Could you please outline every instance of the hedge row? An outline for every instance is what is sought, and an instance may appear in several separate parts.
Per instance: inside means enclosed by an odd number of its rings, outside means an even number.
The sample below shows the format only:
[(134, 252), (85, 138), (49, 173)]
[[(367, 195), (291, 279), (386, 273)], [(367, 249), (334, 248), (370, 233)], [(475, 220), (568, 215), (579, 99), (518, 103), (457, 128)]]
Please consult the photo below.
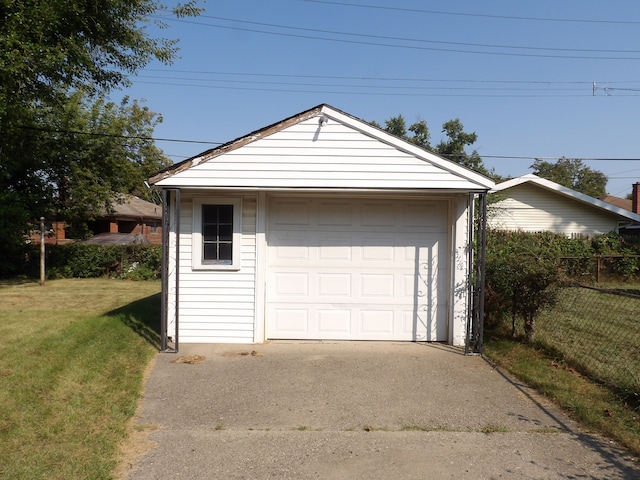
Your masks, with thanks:
[[(162, 246), (145, 244), (139, 245), (102, 245), (76, 243), (65, 245), (47, 245), (45, 261), (46, 269), (46, 275), (48, 279), (64, 278), (81, 278), (104, 277), (135, 280), (144, 280), (159, 279), (161, 274), (162, 254)], [(37, 246), (27, 252), (25, 275), (36, 278), (39, 274), (39, 252)]]
[(583, 281), (589, 281), (595, 279), (596, 258), (599, 256), (606, 259), (601, 265), (606, 271), (607, 275), (624, 281), (637, 279), (640, 272), (640, 258), (633, 257), (640, 255), (640, 237), (623, 236), (613, 233), (586, 238), (569, 238), (563, 235), (548, 232), (536, 233), (495, 231), (489, 230), (487, 238), (487, 261), (493, 258), (509, 256), (520, 257), (525, 261), (527, 257), (537, 259), (542, 258), (548, 261), (552, 261), (561, 269), (564, 276)]
[[(494, 231), (487, 231), (487, 240), (485, 306), (486, 320), (489, 326), (510, 318), (514, 334), (516, 317), (524, 320), (525, 332), (529, 341), (533, 338), (535, 318), (541, 309), (554, 303), (560, 286), (568, 281), (590, 282), (599, 277), (605, 267), (608, 278), (617, 281), (634, 282), (640, 279), (640, 239), (611, 234), (588, 238), (571, 239), (559, 234)], [(611, 262), (597, 261), (597, 256), (611, 256)]]

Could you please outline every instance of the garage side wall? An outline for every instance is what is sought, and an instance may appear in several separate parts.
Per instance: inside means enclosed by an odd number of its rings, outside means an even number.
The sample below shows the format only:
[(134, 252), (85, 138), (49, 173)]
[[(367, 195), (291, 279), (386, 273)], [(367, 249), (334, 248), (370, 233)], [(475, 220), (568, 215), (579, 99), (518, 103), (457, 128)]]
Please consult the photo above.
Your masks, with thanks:
[(241, 229), (240, 268), (236, 270), (192, 269), (193, 245), (192, 241), (194, 200), (219, 196), (183, 191), (180, 214), (180, 238), (179, 261), (180, 285), (177, 293), (179, 300), (179, 324), (180, 342), (189, 343), (254, 343), (256, 275), (256, 217), (257, 199), (255, 195), (236, 195), (225, 192), (224, 197), (241, 198)]
[(469, 284), (470, 280), (469, 273), (469, 211), (469, 195), (460, 195), (454, 199), (452, 209), (452, 237), (451, 294), (451, 301), (448, 343), (458, 346), (465, 346), (467, 323), (469, 319)]

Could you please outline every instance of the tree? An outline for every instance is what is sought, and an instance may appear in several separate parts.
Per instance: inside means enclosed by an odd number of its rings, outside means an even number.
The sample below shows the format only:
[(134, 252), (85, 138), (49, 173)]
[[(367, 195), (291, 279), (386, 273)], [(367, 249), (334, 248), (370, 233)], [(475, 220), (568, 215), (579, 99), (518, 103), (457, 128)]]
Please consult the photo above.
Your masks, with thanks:
[[(478, 153), (475, 149), (469, 154), (465, 151), (466, 147), (473, 144), (478, 140), (475, 132), (469, 133), (465, 132), (463, 124), (457, 118), (444, 123), (441, 130), (446, 136), (446, 140), (442, 140), (435, 148), (431, 146), (429, 129), (426, 121), (419, 119), (407, 128), (405, 118), (401, 115), (385, 120), (385, 131), (408, 141), (420, 147), (444, 157), (456, 163), (496, 180), (501, 178), (492, 170), (487, 169)], [(382, 128), (375, 120), (372, 125)]]
[[(145, 27), (151, 16), (168, 10), (156, 0), (112, 0), (105, 2), (82, 0), (4, 0), (0, 5), (0, 108), (15, 104), (15, 100), (29, 102), (35, 99), (41, 102), (56, 98), (59, 86), (80, 88), (89, 85), (108, 90), (128, 83), (127, 75), (135, 72), (154, 59), (169, 64), (177, 53), (176, 40), (150, 37)], [(199, 11), (194, 0), (174, 8), (172, 12), (179, 17), (198, 15)]]
[[(40, 216), (49, 214), (62, 200), (56, 196), (64, 191), (66, 161), (71, 157), (83, 157), (76, 143), (47, 135), (56, 112), (70, 114), (70, 92), (81, 91), (92, 93), (104, 92), (128, 84), (128, 75), (134, 73), (154, 59), (169, 64), (176, 55), (176, 41), (151, 37), (145, 27), (152, 15), (167, 12), (157, 0), (113, 0), (106, 2), (79, 0), (5, 0), (0, 3), (0, 225), (0, 242), (3, 246), (0, 262), (0, 275), (11, 275), (20, 259), (24, 235)], [(180, 17), (196, 15), (200, 12), (194, 0), (173, 9), (172, 13)], [(87, 208), (100, 202), (101, 198), (87, 195)], [(91, 174), (100, 178), (104, 164), (96, 167)]]
[(170, 165), (171, 161), (155, 146), (151, 138), (155, 125), (161, 121), (161, 117), (135, 101), (131, 103), (127, 97), (119, 104), (108, 101), (104, 95), (99, 95), (94, 101), (80, 91), (71, 93), (67, 103), (58, 108), (41, 109), (39, 121), (43, 122), (41, 130), (36, 132), (40, 140), (41, 156), (48, 158), (43, 173), (43, 186), (50, 194), (52, 201), (49, 215), (70, 222), (76, 237), (86, 232), (86, 222), (93, 219), (102, 212), (111, 208), (114, 192), (133, 194), (151, 201), (151, 194), (144, 184), (145, 180), (155, 172)]
[(489, 176), (491, 172), (488, 172), (476, 150), (472, 150), (471, 154), (467, 154), (465, 150), (466, 147), (474, 144), (477, 140), (477, 135), (475, 132), (469, 133), (464, 132), (464, 126), (457, 117), (456, 119), (443, 123), (442, 131), (447, 137), (446, 141), (441, 141), (436, 147), (436, 152), (461, 165)]
[[(430, 143), (430, 134), (427, 123), (427, 122), (421, 119), (414, 122), (407, 130), (405, 118), (400, 114), (397, 116), (385, 120), (385, 127), (382, 129), (391, 134), (404, 139), (418, 146), (427, 150), (432, 151)], [(376, 122), (374, 121), (370, 123), (379, 128), (383, 128)]]
[(571, 159), (563, 157), (554, 163), (538, 159), (530, 166), (536, 175), (595, 198), (601, 197), (606, 195), (606, 191), (607, 177), (601, 172), (590, 168), (584, 165), (581, 159)]

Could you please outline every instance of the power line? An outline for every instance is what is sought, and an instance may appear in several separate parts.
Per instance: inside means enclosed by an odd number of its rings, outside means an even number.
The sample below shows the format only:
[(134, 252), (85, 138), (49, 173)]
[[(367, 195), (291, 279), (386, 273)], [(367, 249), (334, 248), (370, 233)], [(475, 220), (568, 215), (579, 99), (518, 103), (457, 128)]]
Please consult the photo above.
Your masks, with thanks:
[(377, 6), (322, 0), (301, 0), (310, 3), (344, 6), (360, 8), (385, 10), (414, 13), (420, 13), (440, 15), (457, 16), (498, 19), (531, 21), (554, 22), (581, 23), (610, 24), (620, 24), (639, 25), (640, 21), (620, 20), (569, 19), (565, 18), (553, 18), (537, 17), (517, 16), (470, 13), (453, 12), (406, 8), (397, 7)]
[(48, 128), (31, 126), (18, 126), (19, 129), (37, 131), (48, 133), (54, 133), (72, 135), (83, 135), (107, 138), (117, 138), (129, 140), (141, 140), (167, 142), (188, 143), (218, 145), (222, 145), (222, 142), (217, 142), (193, 140), (167, 138), (147, 136), (116, 134), (112, 134), (100, 132), (90, 132), (77, 130)]
[[(167, 138), (147, 136), (116, 134), (111, 134), (99, 132), (90, 132), (77, 130), (48, 128), (29, 126), (19, 126), (20, 129), (39, 131), (50, 133), (72, 134), (85, 135), (99, 137), (129, 139), (137, 139), (153, 141), (183, 143), (196, 144), (221, 145), (228, 142), (216, 142), (200, 140)], [(571, 156), (564, 155), (560, 156), (534, 156), (512, 155), (480, 155), (481, 158), (505, 159), (520, 160), (558, 160), (564, 158), (574, 158), (586, 161), (640, 161), (640, 157), (593, 157)], [(436, 154), (442, 157), (449, 158), (457, 157), (467, 155), (465, 154)], [(171, 156), (180, 157), (183, 155), (168, 155)], [(629, 172), (636, 171), (631, 169)], [(618, 172), (618, 174), (627, 172)]]
[[(422, 82), (443, 82), (464, 83), (527, 84), (587, 84), (591, 87), (592, 81), (562, 81), (540, 80), (492, 80), (488, 79), (474, 80), (466, 79), (407, 77), (386, 77), (352, 76), (328, 75), (327, 74), (315, 75), (289, 74), (270, 73), (260, 72), (234, 72), (212, 71), (171, 69), (158, 69), (148, 68), (144, 71), (196, 74), (231, 76), (268, 77), (315, 79), (361, 80), (381, 81)], [(640, 83), (640, 80), (626, 81), (608, 81), (608, 83)]]
[[(221, 86), (223, 85), (206, 85), (186, 83), (156, 82), (143, 80), (135, 83), (157, 85), (220, 89), (246, 91), (261, 91), (291, 93), (307, 93), (320, 94), (370, 96), (423, 97), (473, 97), (477, 98), (481, 97), (492, 98), (533, 98), (552, 97), (556, 98), (561, 97), (579, 97), (592, 96), (591, 90), (585, 93), (567, 94), (502, 94), (446, 93), (400, 92), (374, 92), (357, 90), (343, 91), (317, 90), (310, 90), (283, 88), (251, 87)], [(625, 95), (625, 97), (634, 96), (640, 96), (640, 94), (636, 95)], [(399, 88), (399, 90), (404, 90), (404, 88)], [(352, 88), (358, 88), (357, 85)]]
[[(556, 55), (515, 52), (504, 52), (430, 47), (415, 45), (403, 45), (388, 43), (383, 43), (360, 40), (352, 40), (288, 33), (277, 32), (240, 27), (199, 22), (190, 20), (172, 18), (166, 20), (183, 23), (231, 30), (294, 38), (300, 38), (372, 46), (379, 46), (393, 48), (473, 54), (524, 57), (551, 58), (597, 60), (640, 60), (640, 57), (583, 56), (573, 55)], [(304, 28), (245, 21), (218, 17), (202, 16), (204, 18), (215, 18), (233, 22), (264, 25), (274, 28), (281, 28), (314, 32), (314, 31), (338, 35), (365, 38), (377, 38), (401, 41), (467, 46), (483, 48), (495, 48), (552, 51), (565, 51), (607, 53), (640, 53), (640, 51), (612, 50), (555, 49), (538, 47), (485, 45), (481, 44), (467, 44), (463, 43), (412, 39), (404, 39), (361, 34), (356, 34), (349, 32), (338, 32), (309, 29)], [(151, 17), (160, 18), (152, 15)]]
[(585, 161), (640, 161), (640, 157), (587, 157), (566, 155), (558, 156), (520, 156), (516, 155), (512, 156), (508, 155), (484, 155), (478, 154), (483, 158), (508, 159), (525, 160), (559, 160), (563, 158), (574, 159), (579, 159)]
[[(572, 91), (576, 89), (562, 88), (556, 88), (508, 87), (501, 86), (497, 87), (480, 87), (466, 86), (462, 87), (446, 86), (415, 86), (379, 85), (345, 84), (313, 83), (278, 81), (254, 80), (242, 80), (234, 79), (226, 80), (222, 79), (192, 78), (150, 75), (136, 75), (136, 78), (147, 78), (169, 80), (216, 82), (227, 84), (231, 83), (236, 84), (250, 84), (287, 86), (320, 87), (330, 87), (339, 88), (348, 87), (386, 89), (396, 89), (401, 88), (405, 90), (470, 90), (493, 91), (498, 90), (502, 91), (506, 90), (519, 91)], [(625, 90), (640, 91), (632, 89), (618, 89)], [(586, 86), (588, 82), (583, 82)]]
[(338, 35), (353, 37), (421, 43), (429, 43), (470, 47), (497, 48), (519, 50), (559, 51), (589, 53), (640, 53), (640, 51), (636, 50), (602, 49), (582, 49), (570, 48), (548, 47), (513, 46), (511, 45), (487, 44), (464, 42), (458, 42), (420, 39), (379, 35), (363, 34), (310, 28), (251, 21), (222, 17), (205, 15), (201, 15), (200, 18), (206, 18), (228, 22), (252, 25), (256, 25), (262, 27), (279, 28), (298, 31)]
[[(573, 91), (577, 89), (553, 87), (557, 85), (570, 85), (584, 87), (579, 92), (591, 91), (594, 97), (597, 90), (602, 90), (608, 97), (613, 92), (640, 92), (640, 88), (608, 86), (614, 84), (638, 84), (640, 81), (619, 80), (612, 82), (529, 80), (495, 80), (483, 79), (479, 80), (465, 79), (386, 77), (311, 75), (263, 73), (257, 72), (233, 72), (167, 69), (146, 69), (147, 72), (196, 75), (221, 76), (226, 78), (198, 78), (164, 75), (160, 76), (150, 75), (138, 75), (129, 79), (152, 78), (164, 80), (177, 80), (185, 82), (197, 81), (210, 83), (233, 84), (232, 88), (221, 85), (202, 85), (186, 83), (154, 82), (139, 82), (162, 85), (181, 86), (241, 89), (237, 84), (289, 86), (372, 89), (382, 90), (401, 89), (404, 93), (408, 90), (471, 91), (559, 91)], [(380, 96), (381, 92), (350, 92), (296, 90), (300, 93), (328, 93), (358, 95), (368, 94)], [(385, 86), (374, 83), (327, 83), (326, 80), (335, 80), (359, 82), (384, 82)], [(314, 80), (323, 80), (323, 83), (294, 82), (295, 79)], [(502, 85), (529, 85), (532, 87), (506, 87)], [(255, 90), (280, 91), (284, 90), (260, 88)], [(428, 84), (432, 86), (411, 85), (409, 83)], [(447, 83), (447, 85), (435, 85), (438, 83)], [(450, 84), (460, 84), (465, 86), (454, 86)], [(243, 78), (249, 78), (257, 80), (243, 80)], [(579, 93), (570, 96), (583, 96)], [(490, 88), (483, 85), (495, 85)], [(605, 86), (599, 86), (603, 82)], [(287, 88), (287, 92), (293, 91)]]

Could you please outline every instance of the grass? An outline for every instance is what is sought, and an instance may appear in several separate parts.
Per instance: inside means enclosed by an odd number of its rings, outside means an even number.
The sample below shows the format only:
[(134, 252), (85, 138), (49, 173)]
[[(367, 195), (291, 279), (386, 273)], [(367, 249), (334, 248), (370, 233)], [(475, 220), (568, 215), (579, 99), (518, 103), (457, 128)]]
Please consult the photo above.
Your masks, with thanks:
[(620, 390), (635, 394), (640, 393), (640, 324), (638, 317), (640, 310), (640, 299), (611, 294), (585, 288), (573, 287), (562, 289), (557, 306), (542, 313), (536, 324), (536, 341), (548, 351), (557, 352), (562, 361), (566, 362), (590, 377)]
[[(562, 290), (557, 304), (552, 308), (542, 312), (536, 323), (536, 342), (530, 345), (511, 338), (498, 327), (487, 333), (484, 350), (486, 356), (553, 400), (587, 428), (616, 440), (640, 457), (640, 344), (640, 323), (638, 319), (640, 300), (618, 295), (606, 294), (596, 290), (570, 287)], [(631, 293), (640, 291), (637, 285), (627, 284), (621, 286), (607, 285), (610, 288)]]
[(150, 325), (159, 318), (159, 282), (132, 282), (102, 279), (75, 280), (50, 281), (43, 287), (33, 283), (0, 283), (0, 335), (3, 340), (3, 353), (0, 357), (0, 445), (0, 478), (59, 479), (87, 478), (96, 479), (110, 479), (117, 461), (119, 445), (127, 434), (127, 422), (135, 412), (141, 389), (145, 367), (157, 350), (158, 332)]
[(592, 431), (602, 434), (617, 441), (636, 455), (640, 457), (640, 412), (629, 407), (612, 390), (592, 381), (572, 368), (566, 368), (556, 361), (556, 357), (548, 354), (542, 349), (522, 343), (514, 339), (487, 332), (484, 348), (485, 356), (552, 400), (568, 412), (573, 418)]

